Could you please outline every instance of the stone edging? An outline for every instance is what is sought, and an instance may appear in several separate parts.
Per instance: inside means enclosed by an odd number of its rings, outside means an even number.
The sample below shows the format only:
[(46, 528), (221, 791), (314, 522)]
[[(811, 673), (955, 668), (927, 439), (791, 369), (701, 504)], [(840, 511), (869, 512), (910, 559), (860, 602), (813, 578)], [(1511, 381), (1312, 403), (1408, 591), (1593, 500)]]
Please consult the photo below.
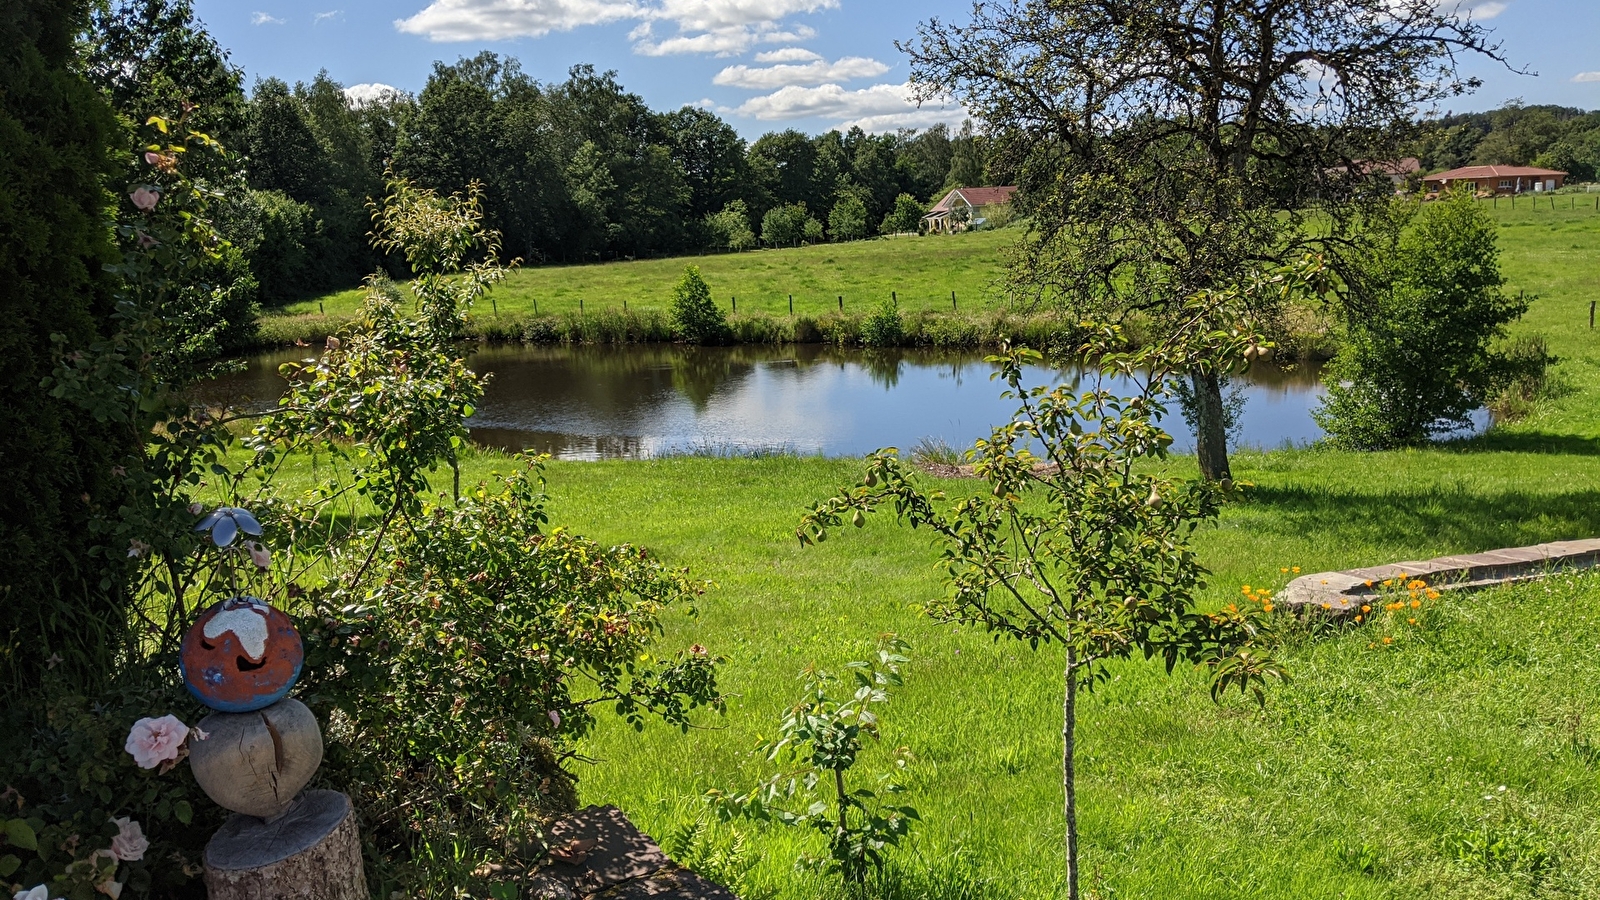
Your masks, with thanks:
[(1558, 542), (1422, 561), (1402, 562), (1383, 566), (1306, 575), (1292, 581), (1276, 598), (1279, 604), (1292, 611), (1323, 611), (1336, 615), (1351, 614), (1362, 605), (1380, 598), (1380, 586), (1383, 581), (1399, 578), (1425, 581), (1429, 587), (1440, 591), (1477, 589), (1540, 578), (1554, 570), (1600, 568), (1600, 539)]

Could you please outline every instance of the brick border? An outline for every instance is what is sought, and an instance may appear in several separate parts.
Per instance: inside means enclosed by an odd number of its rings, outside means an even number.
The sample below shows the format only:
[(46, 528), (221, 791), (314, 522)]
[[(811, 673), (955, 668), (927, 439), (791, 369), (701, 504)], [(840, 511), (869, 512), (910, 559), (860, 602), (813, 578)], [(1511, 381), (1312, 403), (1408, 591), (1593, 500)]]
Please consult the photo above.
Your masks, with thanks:
[(1562, 569), (1584, 569), (1600, 567), (1600, 539), (1550, 543), (1421, 561), (1401, 562), (1383, 566), (1307, 575), (1295, 579), (1277, 596), (1277, 603), (1295, 612), (1318, 611), (1339, 615), (1349, 614), (1380, 597), (1377, 585), (1395, 578), (1420, 579), (1436, 590), (1471, 590), (1541, 578), (1552, 571)]

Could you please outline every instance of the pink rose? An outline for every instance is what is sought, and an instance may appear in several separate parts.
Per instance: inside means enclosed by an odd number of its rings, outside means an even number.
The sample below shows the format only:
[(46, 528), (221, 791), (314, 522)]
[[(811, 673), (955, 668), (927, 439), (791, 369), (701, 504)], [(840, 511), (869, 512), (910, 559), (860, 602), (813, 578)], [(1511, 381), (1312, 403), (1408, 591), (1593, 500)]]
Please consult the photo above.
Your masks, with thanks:
[(556, 727), (560, 727), (562, 721), (562, 717), (558, 711), (552, 710), (548, 712), (548, 716), (552, 722)]
[(149, 212), (155, 208), (160, 198), (160, 192), (144, 187), (139, 187), (130, 196), (133, 203), (140, 211)]
[(135, 862), (142, 859), (149, 846), (149, 842), (143, 834), (140, 824), (127, 817), (113, 819), (119, 830), (117, 835), (112, 839), (111, 852), (116, 859), (126, 862)]
[(132, 755), (139, 766), (146, 769), (155, 768), (165, 762), (174, 761), (180, 758), (180, 750), (190, 730), (174, 716), (168, 715), (158, 719), (144, 717), (133, 724), (125, 744), (125, 750)]

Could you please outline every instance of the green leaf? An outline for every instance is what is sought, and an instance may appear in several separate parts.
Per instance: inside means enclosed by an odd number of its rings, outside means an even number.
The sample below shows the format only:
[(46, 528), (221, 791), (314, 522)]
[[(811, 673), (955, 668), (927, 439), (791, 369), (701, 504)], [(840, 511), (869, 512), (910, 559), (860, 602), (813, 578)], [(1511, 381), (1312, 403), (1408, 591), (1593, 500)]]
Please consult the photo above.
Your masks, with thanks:
[(7, 855), (0, 858), (0, 878), (8, 878), (20, 868), (21, 864), (21, 860), (17, 857), (13, 855)]
[(191, 823), (193, 818), (193, 811), (191, 806), (188, 801), (180, 800), (174, 806), (174, 815), (180, 823), (187, 825)]
[(37, 838), (33, 829), (24, 819), (12, 819), (6, 821), (4, 825), (4, 831), (7, 841), (13, 846), (26, 850), (37, 851), (38, 847)]

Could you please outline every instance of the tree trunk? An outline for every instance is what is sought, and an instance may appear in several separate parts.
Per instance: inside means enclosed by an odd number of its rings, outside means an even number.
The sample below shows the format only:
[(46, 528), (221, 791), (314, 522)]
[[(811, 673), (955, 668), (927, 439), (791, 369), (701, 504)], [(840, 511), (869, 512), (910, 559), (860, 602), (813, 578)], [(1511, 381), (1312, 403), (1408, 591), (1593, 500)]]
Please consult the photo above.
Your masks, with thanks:
[(1063, 725), (1063, 768), (1064, 806), (1066, 822), (1066, 853), (1068, 884), (1068, 900), (1079, 900), (1078, 836), (1075, 779), (1076, 678), (1075, 653), (1069, 648), (1064, 680)]
[(1196, 446), (1199, 465), (1203, 477), (1209, 481), (1216, 482), (1231, 478), (1227, 446), (1227, 432), (1220, 377), (1217, 373), (1196, 371), (1190, 375), (1195, 399)]
[(363, 870), (361, 843), (350, 798), (336, 791), (318, 790), (304, 793), (287, 813), (270, 823), (251, 816), (235, 815), (216, 833), (206, 847), (204, 879), (210, 900), (370, 900)]

